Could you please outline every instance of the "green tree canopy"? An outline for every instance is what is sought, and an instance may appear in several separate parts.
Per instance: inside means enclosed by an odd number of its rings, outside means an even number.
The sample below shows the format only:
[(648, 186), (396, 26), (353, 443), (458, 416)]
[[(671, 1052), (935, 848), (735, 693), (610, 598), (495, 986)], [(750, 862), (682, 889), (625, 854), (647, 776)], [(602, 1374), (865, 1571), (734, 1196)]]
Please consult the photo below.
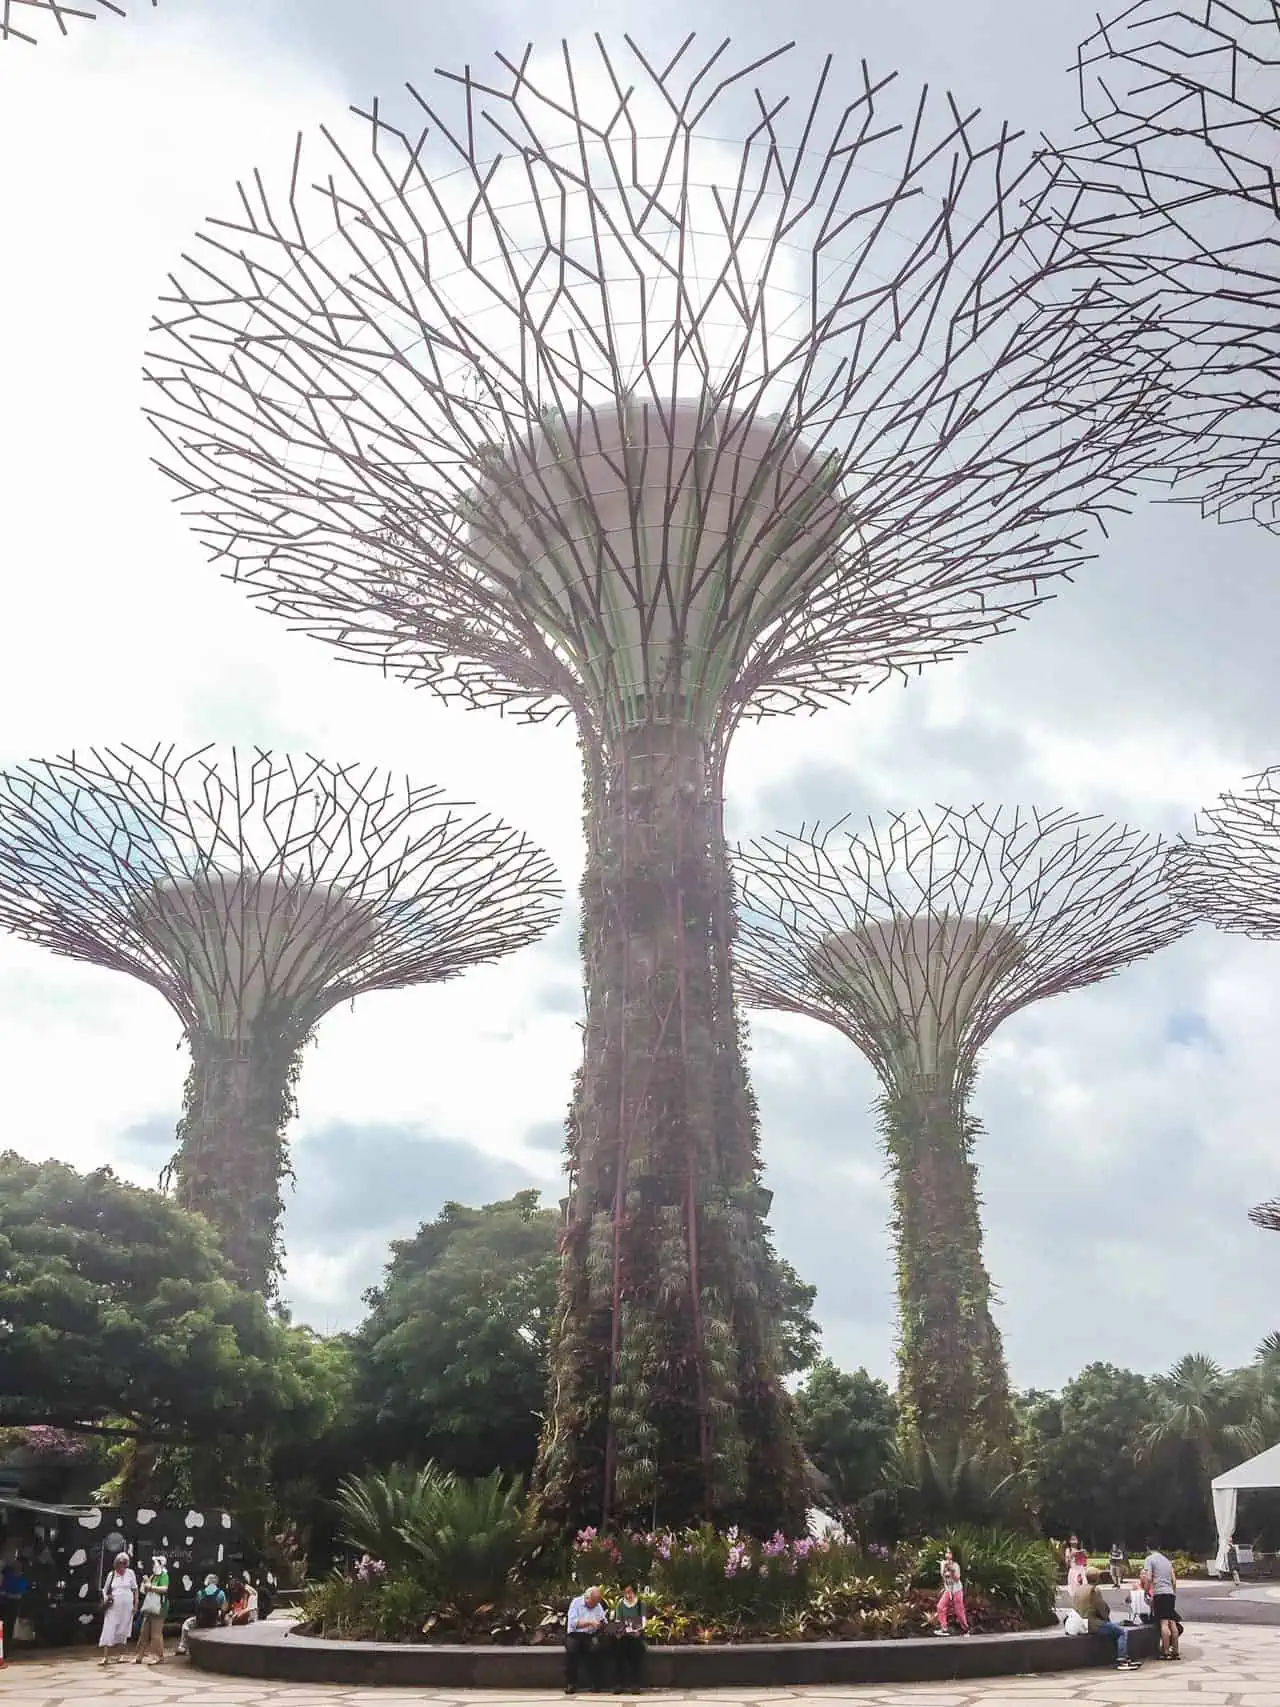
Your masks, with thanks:
[(537, 1190), (526, 1190), (477, 1210), (451, 1201), (411, 1239), (395, 1241), (382, 1285), (365, 1296), (370, 1311), (356, 1336), (356, 1398), (369, 1421), (376, 1460), (433, 1458), (443, 1467), (474, 1476), (496, 1468), (525, 1471), (533, 1464), (545, 1396), (547, 1336), (556, 1298), (558, 1216), (540, 1206)]
[(820, 1497), (825, 1508), (838, 1514), (866, 1499), (878, 1486), (892, 1454), (897, 1418), (896, 1403), (886, 1384), (860, 1369), (850, 1374), (837, 1368), (829, 1358), (816, 1362), (795, 1397), (803, 1447), (826, 1482)]
[(11, 1425), (44, 1423), (72, 1430), (120, 1429), (147, 1441), (189, 1441), (266, 1431), (308, 1402), (289, 1359), (282, 1358), (281, 1330), (269, 1316), (261, 1295), (241, 1292), (231, 1284), (211, 1227), (158, 1193), (126, 1184), (105, 1168), (85, 1175), (56, 1162), (36, 1164), (8, 1151), (0, 1155), (0, 1422)]

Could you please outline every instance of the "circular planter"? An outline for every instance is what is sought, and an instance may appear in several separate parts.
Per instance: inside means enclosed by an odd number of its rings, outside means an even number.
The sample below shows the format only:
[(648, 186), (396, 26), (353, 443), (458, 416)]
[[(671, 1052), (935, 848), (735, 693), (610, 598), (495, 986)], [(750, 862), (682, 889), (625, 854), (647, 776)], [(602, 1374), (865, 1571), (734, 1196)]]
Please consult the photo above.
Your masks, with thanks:
[[(749, 1686), (753, 1689), (838, 1684), (891, 1684), (1072, 1670), (1114, 1663), (1114, 1645), (1102, 1637), (1065, 1637), (1057, 1626), (1049, 1630), (968, 1638), (910, 1638), (873, 1642), (796, 1643), (650, 1647), (646, 1660), (646, 1680), (651, 1687), (690, 1690)], [(192, 1665), (201, 1670), (264, 1680), (424, 1689), (560, 1690), (563, 1685), (563, 1650), (556, 1644), (537, 1646), (463, 1646), (336, 1641), (295, 1634), (288, 1623), (271, 1621), (241, 1628), (190, 1633)], [(1139, 1659), (1154, 1653), (1155, 1632), (1145, 1627), (1130, 1632), (1130, 1650)]]

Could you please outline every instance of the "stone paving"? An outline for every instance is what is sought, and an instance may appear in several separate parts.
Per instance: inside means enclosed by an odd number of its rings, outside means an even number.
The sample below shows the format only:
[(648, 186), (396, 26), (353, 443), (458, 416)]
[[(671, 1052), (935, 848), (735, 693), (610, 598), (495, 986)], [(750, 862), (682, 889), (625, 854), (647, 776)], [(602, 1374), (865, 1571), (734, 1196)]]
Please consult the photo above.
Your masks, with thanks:
[[(1149, 1663), (1133, 1674), (1106, 1670), (950, 1684), (853, 1688), (834, 1686), (793, 1690), (658, 1692), (659, 1702), (706, 1702), (709, 1707), (750, 1707), (811, 1700), (819, 1707), (1280, 1707), (1280, 1628), (1213, 1626), (1188, 1629), (1180, 1665)], [(0, 1675), (0, 1703), (7, 1707), (237, 1707), (451, 1707), (544, 1707), (563, 1698), (549, 1692), (519, 1693), (379, 1690), (264, 1683), (192, 1672), (183, 1661), (170, 1659), (159, 1668), (139, 1668), (130, 1663), (103, 1671), (95, 1664), (92, 1650), (78, 1650), (74, 1654), (20, 1659)]]

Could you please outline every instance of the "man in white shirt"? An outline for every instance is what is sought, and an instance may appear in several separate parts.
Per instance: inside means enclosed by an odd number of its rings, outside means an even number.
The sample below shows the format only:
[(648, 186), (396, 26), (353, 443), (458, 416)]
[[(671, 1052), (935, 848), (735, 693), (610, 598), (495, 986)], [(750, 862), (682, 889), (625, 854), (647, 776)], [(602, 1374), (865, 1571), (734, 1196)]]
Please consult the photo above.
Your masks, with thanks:
[(576, 1694), (581, 1663), (584, 1653), (588, 1660), (589, 1687), (599, 1688), (600, 1657), (608, 1614), (600, 1586), (590, 1586), (570, 1603), (566, 1621), (565, 1660), (565, 1694)]

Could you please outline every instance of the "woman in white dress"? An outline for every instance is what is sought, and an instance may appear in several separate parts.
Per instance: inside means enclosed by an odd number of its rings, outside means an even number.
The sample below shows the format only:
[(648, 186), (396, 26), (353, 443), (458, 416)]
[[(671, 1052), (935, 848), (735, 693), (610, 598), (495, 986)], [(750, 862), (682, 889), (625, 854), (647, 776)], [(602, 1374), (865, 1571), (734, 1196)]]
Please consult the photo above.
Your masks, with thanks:
[(127, 1553), (123, 1552), (116, 1556), (112, 1571), (103, 1586), (104, 1616), (99, 1646), (103, 1651), (102, 1667), (109, 1666), (114, 1655), (118, 1663), (123, 1663), (126, 1657), (123, 1651), (130, 1639), (138, 1603), (138, 1584)]

